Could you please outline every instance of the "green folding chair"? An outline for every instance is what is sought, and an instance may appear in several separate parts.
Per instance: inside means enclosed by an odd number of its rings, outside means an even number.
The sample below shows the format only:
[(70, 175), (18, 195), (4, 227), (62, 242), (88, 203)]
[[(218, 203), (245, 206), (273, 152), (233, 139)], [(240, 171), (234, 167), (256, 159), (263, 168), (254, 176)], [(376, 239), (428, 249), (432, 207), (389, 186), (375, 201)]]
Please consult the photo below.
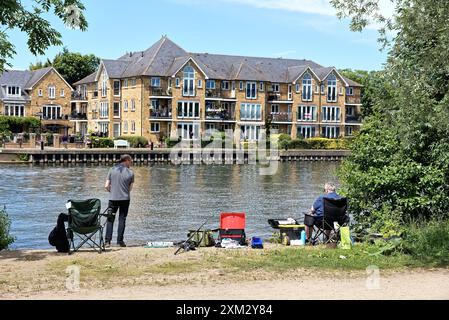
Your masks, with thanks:
[[(90, 200), (80, 201), (70, 200), (67, 202), (68, 214), (67, 238), (69, 239), (69, 255), (77, 251), (86, 244), (99, 253), (105, 252), (105, 245), (103, 237), (103, 227), (101, 224), (101, 217), (107, 215), (101, 214), (101, 201), (98, 199), (88, 199)], [(75, 245), (75, 235), (77, 240), (81, 240)]]

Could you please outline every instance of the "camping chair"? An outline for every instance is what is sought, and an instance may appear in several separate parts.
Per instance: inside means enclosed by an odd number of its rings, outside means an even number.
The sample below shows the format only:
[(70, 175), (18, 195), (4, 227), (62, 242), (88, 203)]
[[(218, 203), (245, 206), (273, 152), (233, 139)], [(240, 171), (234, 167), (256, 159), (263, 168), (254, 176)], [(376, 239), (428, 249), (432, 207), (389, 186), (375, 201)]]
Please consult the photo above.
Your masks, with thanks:
[[(312, 243), (320, 243), (325, 244), (334, 243), (338, 243), (340, 237), (340, 233), (339, 231), (340, 227), (347, 226), (349, 222), (349, 217), (347, 214), (347, 209), (348, 205), (347, 198), (334, 199), (328, 198), (324, 198), (324, 212), (322, 220), (314, 224), (313, 229)], [(335, 222), (339, 224), (335, 227)]]
[[(105, 244), (103, 238), (103, 227), (101, 224), (101, 217), (107, 215), (101, 214), (101, 201), (98, 199), (88, 199), (90, 200), (81, 201), (69, 200), (67, 204), (68, 212), (68, 221), (67, 236), (70, 245), (69, 254), (78, 251), (86, 242), (93, 249), (99, 253), (105, 250)], [(74, 234), (81, 240), (75, 248)], [(96, 240), (97, 232), (99, 236), (99, 241)]]
[(245, 213), (222, 213), (220, 219), (219, 240), (227, 238), (234, 240), (238, 242), (242, 245), (246, 245), (246, 233), (245, 235), (246, 220)]

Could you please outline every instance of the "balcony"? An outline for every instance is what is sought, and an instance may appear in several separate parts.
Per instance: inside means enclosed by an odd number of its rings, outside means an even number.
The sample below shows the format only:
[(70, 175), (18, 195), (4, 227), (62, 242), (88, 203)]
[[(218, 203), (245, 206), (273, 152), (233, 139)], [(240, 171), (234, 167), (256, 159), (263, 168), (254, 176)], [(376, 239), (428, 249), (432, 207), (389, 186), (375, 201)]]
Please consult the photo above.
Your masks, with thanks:
[(292, 122), (292, 113), (288, 113), (286, 112), (284, 113), (272, 113), (271, 116), (272, 122)]
[(71, 98), (72, 100), (83, 101), (87, 101), (87, 93), (81, 93), (77, 91), (73, 91), (75, 92), (72, 92)]
[(348, 96), (347, 94), (345, 102), (347, 104), (352, 104), (357, 105), (361, 104), (361, 97), (359, 96)]
[(87, 114), (85, 113), (77, 113), (75, 112), (71, 114), (69, 118), (71, 120), (87, 120)]
[(222, 93), (220, 89), (207, 89), (206, 92), (206, 98), (222, 98)]
[(345, 119), (345, 122), (348, 123), (352, 123), (357, 124), (361, 123), (361, 116), (359, 115), (347, 115)]
[(172, 92), (171, 88), (163, 89), (165, 88), (159, 87), (154, 87), (150, 86), (150, 96), (165, 97), (171, 97)]
[(227, 110), (217, 109), (208, 109), (210, 110), (206, 110), (206, 120), (219, 121), (235, 121), (235, 117), (233, 113)]
[(172, 119), (172, 110), (170, 109), (167, 109), (163, 110), (150, 110), (150, 119)]

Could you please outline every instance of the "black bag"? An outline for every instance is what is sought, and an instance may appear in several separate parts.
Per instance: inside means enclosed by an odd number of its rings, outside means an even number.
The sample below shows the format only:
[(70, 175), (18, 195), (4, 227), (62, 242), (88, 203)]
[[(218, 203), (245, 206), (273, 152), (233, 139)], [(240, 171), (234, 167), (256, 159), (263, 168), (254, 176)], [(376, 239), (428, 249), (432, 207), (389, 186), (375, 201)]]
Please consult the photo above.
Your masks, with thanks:
[(61, 213), (58, 217), (57, 225), (50, 233), (48, 238), (50, 245), (56, 247), (57, 251), (63, 253), (68, 253), (69, 251), (69, 241), (68, 241), (64, 222), (68, 220), (68, 216), (65, 214)]

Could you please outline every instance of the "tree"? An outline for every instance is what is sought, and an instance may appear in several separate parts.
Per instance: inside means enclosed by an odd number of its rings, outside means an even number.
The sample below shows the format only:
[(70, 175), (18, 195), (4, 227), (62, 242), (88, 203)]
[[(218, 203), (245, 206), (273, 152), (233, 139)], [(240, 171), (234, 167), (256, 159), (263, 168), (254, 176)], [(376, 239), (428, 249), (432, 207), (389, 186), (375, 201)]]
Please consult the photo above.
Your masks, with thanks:
[(0, 8), (0, 25), (4, 30), (0, 31), (0, 72), (4, 71), (6, 66), (12, 66), (8, 62), (16, 53), (14, 45), (9, 40), (7, 30), (13, 29), (17, 29), (27, 34), (28, 38), (28, 49), (35, 55), (40, 55), (44, 54), (46, 49), (51, 46), (58, 46), (62, 45), (61, 34), (51, 26), (50, 22), (43, 17), (51, 12), (65, 23), (68, 27), (85, 31), (88, 25), (83, 13), (85, 8), (81, 0), (32, 0), (33, 5), (31, 9), (27, 8), (20, 0), (2, 0)]
[(73, 53), (68, 51), (67, 48), (64, 48), (63, 52), (59, 53), (54, 59), (52, 64), (55, 69), (64, 77), (69, 84), (72, 84), (77, 81), (93, 73), (98, 67), (100, 62), (99, 58), (92, 54), (87, 55), (83, 55), (79, 53)]
[(33, 63), (30, 64), (29, 69), (31, 71), (37, 70), (48, 67), (52, 66), (52, 62), (48, 59), (47, 60), (44, 64), (42, 61), (37, 61), (37, 62), (33, 64)]
[[(381, 91), (375, 92), (372, 113), (365, 121), (365, 125), (352, 147), (352, 154), (344, 163), (340, 172), (344, 193), (350, 198), (351, 206), (356, 218), (362, 225), (387, 234), (401, 233), (403, 226), (412, 220), (447, 219), (449, 212), (449, 22), (449, 8), (445, 1), (433, 0), (395, 0), (396, 10), (394, 17), (389, 19), (381, 18), (375, 9), (378, 1), (370, 0), (332, 0), (333, 5), (340, 11), (340, 16), (352, 18), (351, 27), (356, 30), (365, 26), (369, 13), (378, 23), (384, 23), (381, 29), (381, 38), (385, 36), (388, 30), (395, 33), (394, 40), (385, 40), (389, 49), (386, 69), (382, 72), (385, 82)], [(362, 2), (368, 5), (368, 9), (358, 5)]]

